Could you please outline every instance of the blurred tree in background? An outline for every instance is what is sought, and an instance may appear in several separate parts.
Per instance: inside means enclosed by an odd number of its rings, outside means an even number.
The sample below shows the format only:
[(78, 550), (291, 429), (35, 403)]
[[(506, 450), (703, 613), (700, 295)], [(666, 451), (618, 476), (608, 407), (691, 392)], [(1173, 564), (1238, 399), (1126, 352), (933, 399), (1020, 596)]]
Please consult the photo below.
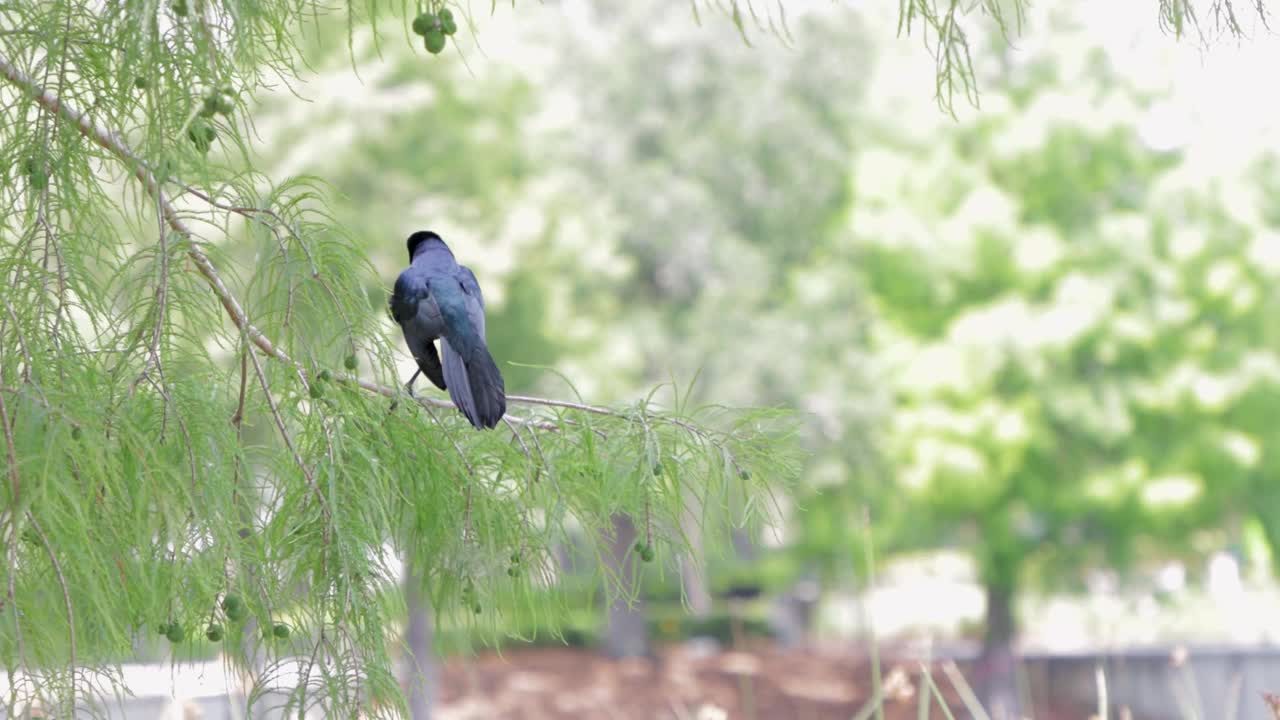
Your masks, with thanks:
[[(653, 25), (662, 3), (639, 1), (622, 10), (604, 3), (586, 3), (586, 19), (573, 27), (556, 66), (556, 90), (573, 99), (572, 124), (558, 130), (552, 165), (571, 167), (583, 196), (590, 197), (597, 215), (621, 220), (601, 224), (596, 235), (623, 259), (629, 271), (611, 286), (624, 305), (599, 319), (605, 348), (632, 348), (623, 365), (641, 383), (698, 375), (697, 398), (802, 408), (809, 419), (810, 466), (830, 469), (825, 485), (865, 502), (874, 489), (863, 470), (874, 461), (873, 431), (878, 409), (864, 354), (866, 315), (856, 288), (821, 286), (810, 281), (812, 271), (826, 263), (849, 206), (849, 159), (855, 145), (866, 76), (848, 70), (871, 62), (864, 23), (847, 7), (801, 16), (790, 28), (795, 47), (744, 45), (728, 23), (709, 22), (705, 27)], [(830, 565), (831, 550), (844, 557), (844, 536), (838, 542), (811, 546)], [(814, 314), (814, 305), (841, 307), (838, 315)], [(652, 82), (654, 67), (666, 68), (670, 82)], [(776, 522), (788, 533), (798, 530), (791, 515)], [(806, 495), (798, 501), (806, 508), (824, 503)], [(735, 545), (750, 560), (749, 544), (741, 537)]]
[(983, 655), (973, 678), (986, 688), (989, 709), (1016, 707), (1013, 677), (1017, 597), (1026, 588), (1079, 590), (1086, 568), (1130, 568), (1136, 560), (1202, 556), (1222, 547), (1237, 519), (1254, 513), (1271, 523), (1272, 510), (1258, 503), (1271, 432), (1257, 420), (1275, 400), (1280, 358), (1270, 319), (1277, 311), (1273, 234), (1255, 192), (1240, 183), (1225, 187), (1201, 175), (1196, 163), (1145, 144), (1138, 125), (1151, 101), (1128, 87), (1123, 74), (1098, 54), (1069, 67), (1048, 51), (1011, 57), (999, 82), (1003, 93), (987, 98), (981, 115), (923, 138), (904, 132), (858, 154), (851, 228), (857, 241), (832, 271), (855, 275), (875, 300), (875, 346), (897, 388), (891, 431), (897, 490), (911, 500), (912, 534), (895, 537), (893, 543), (970, 547), (987, 597)]

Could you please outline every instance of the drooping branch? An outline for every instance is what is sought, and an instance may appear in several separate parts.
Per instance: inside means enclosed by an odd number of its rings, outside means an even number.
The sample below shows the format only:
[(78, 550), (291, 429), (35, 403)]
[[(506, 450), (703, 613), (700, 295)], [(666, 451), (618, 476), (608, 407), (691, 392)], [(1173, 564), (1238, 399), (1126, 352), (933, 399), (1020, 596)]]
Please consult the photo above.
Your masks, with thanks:
[[(37, 104), (76, 127), (80, 133), (116, 156), (132, 168), (132, 173), (155, 200), (165, 223), (182, 237), (193, 238), (194, 234), (177, 211), (150, 167), (115, 133), (98, 125), (88, 116), (38, 84), (4, 55), (0, 53), (0, 74), (31, 97)], [(295, 360), (254, 325), (209, 258), (193, 241), (188, 247), (187, 255), (210, 287), (237, 329), (268, 357), (293, 366), (306, 378), (312, 377), (303, 365)], [(367, 391), (391, 398), (400, 395), (400, 390), (341, 372), (333, 372), (335, 379), (356, 384)], [(414, 397), (421, 404), (453, 409), (453, 403), (441, 399)], [(555, 429), (553, 424), (511, 416), (514, 422), (533, 425), (547, 429)]]
[[(190, 229), (178, 214), (155, 176), (145, 162), (135, 154), (118, 135), (98, 125), (86, 114), (69, 105), (52, 92), (41, 87), (4, 55), (0, 53), (0, 73), (13, 84), (31, 96), (37, 104), (75, 126), (81, 134), (118, 157), (132, 168), (132, 173), (144, 186), (157, 203), (163, 219), (174, 231), (187, 238), (194, 236)], [(251, 323), (238, 301), (232, 294), (205, 253), (193, 243), (188, 250), (188, 256), (211, 287), (233, 322), (250, 340), (267, 354), (281, 361), (301, 367)]]
[[(208, 256), (193, 239), (195, 235), (179, 213), (149, 165), (135, 153), (118, 134), (97, 124), (87, 115), (37, 83), (4, 55), (0, 53), (0, 74), (33, 99), (37, 104), (76, 127), (81, 134), (108, 151), (125, 163), (155, 201), (164, 223), (181, 236), (189, 239), (187, 255), (211, 289), (237, 329), (269, 358), (293, 367), (306, 382), (314, 382), (314, 375), (252, 323), (239, 301), (231, 291)], [(628, 414), (598, 405), (521, 395), (508, 395), (507, 400), (512, 403), (573, 410), (615, 418), (627, 418)], [(367, 391), (393, 400), (403, 395), (401, 388), (387, 386), (341, 371), (331, 371), (335, 381), (353, 384)], [(543, 419), (506, 415), (505, 419), (513, 423), (548, 431), (560, 431), (562, 425)], [(455, 405), (447, 400), (414, 395), (414, 399), (425, 408), (437, 407), (455, 409)], [(706, 433), (695, 426), (675, 418), (663, 418), (687, 431), (705, 437)], [(201, 193), (196, 194), (217, 207), (221, 205)], [(268, 217), (280, 218), (273, 211)], [(242, 208), (222, 208), (238, 211)]]
[(42, 545), (53, 568), (62, 594), (69, 628), (69, 650), (68, 663), (71, 668), (71, 690), (70, 697), (74, 702), (75, 694), (75, 679), (76, 647), (77, 639), (74, 607), (71, 597), (71, 590), (58, 557), (48, 538), (33, 513), (29, 511), (25, 514), (28, 522)]

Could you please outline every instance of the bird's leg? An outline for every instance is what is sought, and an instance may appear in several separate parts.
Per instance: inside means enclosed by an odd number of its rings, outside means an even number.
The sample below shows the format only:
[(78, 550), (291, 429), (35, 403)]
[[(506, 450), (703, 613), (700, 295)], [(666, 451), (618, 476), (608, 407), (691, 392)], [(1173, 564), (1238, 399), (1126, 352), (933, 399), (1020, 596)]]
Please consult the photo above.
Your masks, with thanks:
[[(413, 392), (413, 388), (412, 387), (417, 378), (421, 373), (421, 369), (418, 369), (406, 384), (406, 389), (410, 397), (416, 397)], [(398, 400), (394, 400), (389, 409), (389, 413), (394, 412), (398, 405)]]

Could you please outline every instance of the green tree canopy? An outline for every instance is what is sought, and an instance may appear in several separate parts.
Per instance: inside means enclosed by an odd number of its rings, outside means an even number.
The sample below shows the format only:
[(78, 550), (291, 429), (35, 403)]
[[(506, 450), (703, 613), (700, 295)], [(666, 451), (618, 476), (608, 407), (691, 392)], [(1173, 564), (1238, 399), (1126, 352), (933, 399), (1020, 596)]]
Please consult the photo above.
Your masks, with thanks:
[(960, 544), (972, 552), (988, 595), (987, 653), (1007, 650), (1015, 632), (1014, 599), (1027, 587), (1065, 588), (1090, 567), (1131, 568), (1136, 561), (1198, 556), (1224, 547), (1243, 518), (1273, 529), (1275, 512), (1266, 503), (1272, 430), (1260, 420), (1276, 397), (1280, 351), (1270, 319), (1275, 315), (1274, 220), (1265, 211), (1268, 196), (1245, 174), (1216, 175), (1193, 156), (1147, 146), (1138, 127), (1142, 109), (1153, 100), (1127, 86), (1122, 72), (1097, 57), (1066, 78), (1048, 54), (1021, 58), (1027, 81), (1011, 80), (996, 107), (924, 139), (908, 131), (858, 154), (847, 260), (829, 271), (863, 283), (876, 308), (875, 348), (894, 384), (896, 400), (889, 432), (898, 492), (910, 500), (900, 545)]
[[(779, 490), (795, 472), (789, 422), (780, 413), (694, 406), (684, 386), (621, 407), (513, 396), (517, 411), (496, 432), (470, 432), (446, 401), (427, 396), (411, 399), (399, 389), (405, 355), (384, 307), (389, 277), (378, 274), (352, 228), (331, 216), (328, 185), (312, 177), (268, 177), (257, 171), (252, 99), (273, 83), (299, 83), (304, 38), (334, 39), (311, 3), (141, 2), (103, 7), (67, 0), (0, 7), (0, 164), (7, 174), (0, 192), (0, 427), (3, 431), (0, 545), (6, 569), (0, 595), (0, 655), (10, 669), (8, 707), (37, 698), (50, 709), (113, 691), (91, 683), (80, 669), (107, 667), (131, 655), (135, 638), (162, 629), (179, 656), (213, 624), (224, 625), (228, 653), (264, 687), (295, 666), (301, 679), (288, 690), (294, 707), (321, 704), (330, 715), (385, 712), (401, 703), (388, 661), (396, 605), (392, 558), (406, 557), (424, 579), (437, 613), (488, 616), (528, 599), (528, 588), (554, 580), (549, 545), (572, 524), (605, 538), (615, 512), (636, 516), (663, 559), (680, 540), (679, 519), (689, 492), (711, 505), (731, 490), (768, 502), (765, 483)], [(352, 61), (369, 64), (356, 50), (366, 36), (355, 13), (346, 27)], [(400, 253), (407, 227), (384, 241)], [(256, 653), (270, 658), (264, 669), (249, 662)]]

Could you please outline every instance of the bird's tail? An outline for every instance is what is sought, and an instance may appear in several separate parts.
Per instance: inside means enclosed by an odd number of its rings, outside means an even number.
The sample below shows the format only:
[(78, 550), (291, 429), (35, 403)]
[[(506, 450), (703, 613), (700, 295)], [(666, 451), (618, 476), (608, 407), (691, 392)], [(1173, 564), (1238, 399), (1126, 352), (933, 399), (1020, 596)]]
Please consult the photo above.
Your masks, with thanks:
[(479, 344), (466, 360), (450, 346), (446, 338), (442, 342), (444, 376), (450, 397), (466, 418), (478, 429), (493, 428), (502, 420), (506, 410), (506, 401), (504, 380), (495, 362), (485, 346)]

